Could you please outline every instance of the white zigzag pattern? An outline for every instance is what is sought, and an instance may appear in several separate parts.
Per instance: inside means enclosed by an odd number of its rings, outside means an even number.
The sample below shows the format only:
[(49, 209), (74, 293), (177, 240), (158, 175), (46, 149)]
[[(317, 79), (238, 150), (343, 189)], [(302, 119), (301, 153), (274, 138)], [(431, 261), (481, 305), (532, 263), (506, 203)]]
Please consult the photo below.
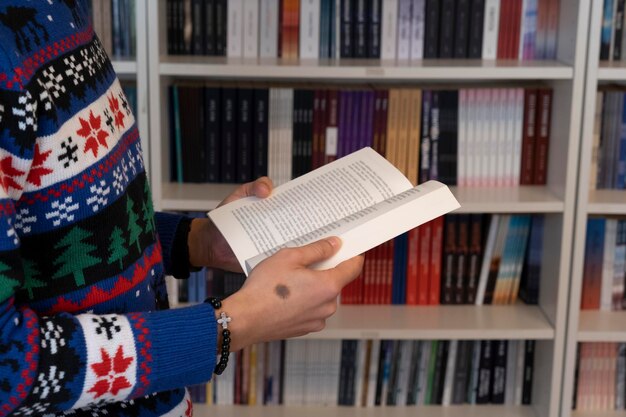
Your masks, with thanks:
[(46, 213), (45, 216), (47, 220), (53, 219), (53, 225), (58, 226), (64, 221), (68, 222), (72, 222), (74, 220), (74, 216), (73, 212), (79, 209), (79, 203), (72, 204), (73, 200), (71, 196), (66, 197), (62, 203), (58, 200), (53, 202), (51, 205), (52, 208), (57, 210)]
[(30, 215), (30, 211), (26, 208), (21, 208), (16, 214), (16, 222), (14, 227), (18, 231), (22, 233), (30, 233), (32, 228), (31, 229), (31, 225), (37, 222), (37, 215)]

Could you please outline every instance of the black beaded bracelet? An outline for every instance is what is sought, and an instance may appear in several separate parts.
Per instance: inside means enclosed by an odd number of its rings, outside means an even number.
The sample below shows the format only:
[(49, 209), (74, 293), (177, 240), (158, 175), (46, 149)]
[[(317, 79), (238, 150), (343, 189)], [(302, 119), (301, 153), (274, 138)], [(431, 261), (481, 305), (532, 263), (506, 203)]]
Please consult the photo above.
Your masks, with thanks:
[[(216, 322), (222, 326), (222, 341), (220, 358), (214, 369), (214, 373), (217, 375), (221, 375), (224, 371), (228, 363), (230, 351), (230, 332), (228, 329), (228, 324), (232, 319), (224, 312), (220, 312), (220, 317)], [(220, 309), (222, 305), (220, 300), (211, 296), (204, 301), (207, 302), (216, 310)]]

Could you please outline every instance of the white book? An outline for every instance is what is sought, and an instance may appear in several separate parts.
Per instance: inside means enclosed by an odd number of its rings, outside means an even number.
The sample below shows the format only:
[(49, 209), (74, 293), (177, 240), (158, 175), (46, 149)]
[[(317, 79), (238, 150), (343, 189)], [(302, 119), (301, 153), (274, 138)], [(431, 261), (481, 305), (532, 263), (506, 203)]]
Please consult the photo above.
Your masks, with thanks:
[(243, 0), (229, 0), (227, 10), (228, 21), (227, 26), (227, 57), (243, 57), (243, 29), (244, 15)]
[(354, 378), (354, 390), (355, 406), (360, 406), (362, 405), (360, 401), (362, 397), (363, 379), (366, 355), (365, 356), (366, 344), (366, 340), (361, 339), (357, 341), (356, 362), (355, 361), (356, 368)]
[[(315, 265), (319, 269), (331, 268), (344, 261), (368, 250), (424, 223), (460, 207), (447, 186), (434, 180), (413, 187), (408, 179), (383, 157), (371, 148), (367, 147), (275, 188), (270, 198), (262, 199), (252, 197), (241, 199), (211, 211), (209, 216), (230, 244), (244, 271), (249, 274), (256, 265), (282, 248), (300, 246), (333, 235), (342, 238), (342, 246), (334, 256)], [(337, 194), (342, 194), (342, 203), (339, 207), (334, 200)], [(300, 219), (311, 219), (305, 222)]]
[(505, 127), (504, 128), (503, 139), (505, 146), (502, 155), (504, 162), (504, 171), (501, 172), (502, 177), (502, 181), (500, 185), (507, 186), (513, 186), (512, 182), (513, 168), (515, 156), (513, 152), (515, 137), (515, 113), (516, 107), (514, 89), (506, 89), (506, 95), (504, 100), (503, 119)]
[(276, 58), (278, 55), (278, 36), (279, 0), (260, 0), (259, 11), (259, 41), (260, 57), (265, 58)]
[(317, 350), (317, 340), (313, 339), (309, 340), (305, 339), (304, 369), (302, 375), (302, 390), (300, 394), (303, 398), (300, 399), (299, 403), (303, 405), (312, 405), (314, 401), (314, 392), (317, 384), (316, 377), (316, 369), (319, 361), (316, 358)]
[(290, 88), (281, 89), (281, 111), (282, 117), (280, 118), (279, 150), (280, 173), (274, 185), (280, 185), (288, 182), (291, 178), (292, 173), (293, 139), (292, 133), (293, 123), (293, 104), (294, 90)]
[(423, 58), (425, 23), (425, 0), (412, 0), (411, 14), (410, 57), (411, 60), (419, 60)]
[(457, 184), (460, 188), (466, 186), (467, 182), (467, 138), (468, 112), (469, 110), (467, 105), (468, 97), (468, 89), (459, 89), (458, 114), (458, 145), (457, 168)]
[(284, 356), (284, 370), (283, 399), (284, 405), (297, 405), (295, 398), (297, 393), (298, 384), (296, 372), (297, 364), (297, 343), (301, 341), (297, 339), (286, 340)]
[(243, 56), (247, 58), (257, 58), (259, 54), (259, 0), (245, 0), (243, 6), (244, 17), (243, 22)]
[(477, 151), (478, 155), (477, 162), (479, 169), (477, 177), (478, 179), (476, 186), (486, 186), (488, 179), (489, 155), (490, 133), (491, 126), (490, 125), (491, 99), (491, 89), (479, 89), (479, 103), (478, 103), (480, 115), (478, 119), (479, 123), (477, 138)]
[(522, 151), (523, 129), (524, 105), (524, 89), (520, 88), (513, 89), (513, 105), (512, 110), (514, 113), (513, 118), (514, 122), (513, 145), (512, 153), (513, 157), (512, 164), (512, 173), (509, 174), (508, 178), (507, 185), (512, 186), (516, 186), (520, 184)]
[(452, 393), (454, 384), (457, 350), (458, 344), (458, 340), (451, 340), (449, 344), (447, 362), (445, 370), (444, 385), (443, 391), (442, 406), (450, 406), (452, 403)]
[(485, 0), (485, 10), (483, 28), (483, 34), (482, 57), (484, 59), (496, 59), (497, 57), (498, 34), (499, 28), (500, 6), (500, 0)]
[(178, 305), (178, 281), (174, 277), (170, 276), (165, 277), (166, 286), (168, 297), (168, 301), (170, 306), (174, 307)]
[(376, 388), (378, 373), (378, 368), (380, 352), (380, 346), (381, 342), (380, 339), (372, 340), (372, 345), (370, 357), (368, 377), (368, 385), (366, 403), (365, 405), (368, 407), (375, 407)]
[(381, 60), (396, 60), (397, 37), (398, 17), (398, 0), (382, 0), (383, 2), (382, 6), (381, 33)]
[(516, 369), (514, 405), (518, 406), (522, 404), (522, 403), (524, 376), (525, 348), (525, 341), (521, 340), (516, 342), (518, 343), (516, 362)]
[(606, 219), (605, 234), (603, 257), (603, 263), (601, 287), (600, 310), (605, 311), (610, 311), (612, 308), (612, 291), (614, 275), (614, 270), (613, 272), (615, 254), (617, 233), (617, 219), (611, 218)]
[(416, 405), (424, 405), (427, 386), (428, 380), (428, 370), (429, 360), (431, 355), (432, 343), (431, 341), (423, 341), (422, 346), (419, 365), (418, 369), (417, 388), (417, 398)]
[[(523, 59), (524, 51), (524, 44), (525, 36), (529, 31), (530, 17), (532, 17), (527, 14), (531, 11), (529, 9), (531, 6), (531, 0), (522, 0), (520, 18), (520, 30), (518, 42), (518, 59), (521, 60)], [(535, 14), (536, 17), (536, 11)]]
[(478, 284), (475, 305), (483, 305), (484, 298), (489, 272), (491, 261), (494, 251), (500, 220), (500, 215), (494, 214), (491, 218), (487, 239), (485, 246), (479, 280)]
[(489, 90), (489, 98), (487, 126), (488, 131), (484, 145), (483, 152), (484, 158), (487, 164), (486, 181), (485, 185), (491, 187), (496, 186), (497, 166), (497, 161), (499, 153), (498, 149), (500, 144), (498, 134), (498, 126), (502, 105), (500, 93), (503, 89), (493, 88)]
[(331, 370), (329, 374), (331, 383), (329, 384), (330, 392), (330, 404), (334, 406), (338, 404), (338, 398), (340, 378), (341, 350), (341, 340), (332, 340), (333, 345), (332, 352), (333, 354), (331, 364), (332, 365)]
[(300, 58), (311, 59), (319, 59), (320, 29), (320, 0), (300, 0), (300, 34), (299, 38), (300, 46), (299, 50)]
[(507, 359), (506, 372), (505, 393), (505, 397), (504, 405), (513, 405), (515, 397), (516, 369), (517, 371), (517, 356), (518, 340), (509, 340), (507, 344)]
[(497, 150), (495, 177), (491, 181), (491, 185), (504, 186), (505, 184), (506, 173), (508, 169), (507, 159), (507, 155), (510, 155), (513, 140), (512, 136), (507, 135), (507, 127), (510, 123), (511, 127), (513, 122), (509, 120), (510, 114), (509, 110), (512, 106), (509, 100), (508, 93), (510, 89), (500, 88), (497, 92), (497, 103), (496, 111), (498, 114), (495, 122), (497, 147), (492, 148)]
[(268, 177), (275, 179), (278, 177), (278, 167), (279, 165), (277, 160), (278, 154), (278, 131), (279, 101), (279, 89), (273, 88), (269, 88), (269, 107), (268, 130)]
[(481, 343), (480, 339), (473, 342), (472, 353), (471, 365), (470, 372), (470, 377), (468, 385), (468, 404), (476, 404), (476, 398), (477, 394), (479, 379), (479, 375), (481, 352)]
[(396, 56), (398, 60), (409, 60), (410, 56), (411, 48), (410, 42), (411, 38), (411, 4), (412, 0), (398, 0), (397, 33), (397, 49)]
[(471, 187), (476, 185), (476, 173), (478, 169), (478, 165), (476, 158), (478, 154), (477, 147), (478, 114), (477, 89), (467, 89), (467, 110), (466, 143), (465, 147), (466, 151), (466, 170), (465, 168), (466, 176), (465, 185)]

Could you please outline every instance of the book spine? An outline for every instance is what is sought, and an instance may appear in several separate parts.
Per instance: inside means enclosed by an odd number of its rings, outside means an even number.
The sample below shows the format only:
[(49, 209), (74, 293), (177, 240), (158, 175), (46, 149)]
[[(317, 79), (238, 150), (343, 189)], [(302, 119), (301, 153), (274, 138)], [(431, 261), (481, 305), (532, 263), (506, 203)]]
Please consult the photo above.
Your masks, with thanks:
[(440, 7), (439, 0), (426, 0), (426, 14), (425, 25), (424, 48), (424, 58), (439, 58), (439, 37), (440, 29), (439, 25), (440, 19)]
[(419, 231), (419, 227), (408, 231), (407, 265), (406, 284), (406, 294), (405, 296), (407, 305), (415, 305), (419, 304), (419, 294), (418, 281), (420, 272), (419, 269), (420, 264)]
[(525, 345), (524, 370), (522, 400), (522, 404), (525, 405), (531, 404), (532, 400), (532, 389), (534, 368), (534, 364), (535, 340), (526, 340)]
[(340, 19), (341, 23), (340, 28), (340, 43), (341, 47), (340, 54), (340, 58), (351, 58), (354, 56), (353, 35), (353, 26), (352, 15), (353, 1), (357, 0), (341, 0), (341, 12)]
[(507, 58), (510, 59), (519, 59), (520, 53), (520, 49), (521, 25), (523, 22), (523, 8), (527, 4), (528, 0), (516, 0), (513, 7), (513, 11), (512, 20), (513, 24), (512, 28), (513, 28), (509, 42)]
[(399, 0), (398, 5), (397, 37), (397, 47), (396, 56), (398, 60), (407, 60), (410, 58), (411, 24), (411, 4), (412, 0)]
[(442, 268), (443, 234), (444, 236), (444, 217), (442, 215), (430, 222), (432, 229), (430, 243), (430, 264), (428, 273), (429, 275), (429, 281), (428, 285), (429, 291), (429, 298), (428, 305), (434, 305), (439, 304), (441, 288)]
[[(438, 179), (443, 182), (449, 185), (456, 185), (457, 177), (458, 141), (458, 106), (459, 94), (458, 90), (446, 90), (439, 93), (440, 98), (439, 125), (439, 132), (438, 148), (437, 152), (438, 156), (437, 162), (438, 166)], [(433, 154), (435, 150), (433, 146)]]
[(524, 107), (524, 116), (523, 127), (524, 125), (522, 144), (521, 166), (520, 179), (520, 185), (529, 185), (533, 184), (534, 159), (536, 126), (537, 90), (529, 88), (525, 90)]
[(454, 304), (464, 304), (468, 302), (468, 269), (470, 221), (469, 215), (465, 214), (458, 215), (456, 253), (456, 263), (455, 272), (456, 276), (455, 280), (454, 299)]
[(420, 172), (419, 183), (427, 182), (430, 178), (430, 155), (431, 139), (430, 141), (431, 129), (431, 124), (430, 119), (431, 115), (432, 93), (430, 90), (424, 90), (422, 94), (422, 118), (421, 127)]
[(369, 9), (369, 30), (365, 33), (369, 34), (368, 41), (368, 58), (378, 59), (381, 58), (381, 50), (382, 10), (382, 0), (372, 0)]
[(210, 87), (204, 87), (205, 99), (204, 103), (206, 127), (205, 133), (206, 141), (206, 154), (207, 158), (206, 171), (207, 182), (220, 182), (220, 170), (221, 151), (220, 147), (221, 143), (220, 139), (221, 103), (220, 97), (221, 93), (220, 88)]
[(426, 3), (425, 0), (412, 0), (411, 20), (410, 59), (413, 60), (419, 60), (423, 58), (424, 54), (425, 17), (425, 7)]
[(512, 13), (515, 0), (511, 0), (507, 1), (501, 2), (500, 9), (499, 26), (498, 31), (496, 59), (506, 59), (508, 51), (508, 42), (510, 39), (513, 28)]
[(268, 122), (269, 110), (269, 93), (267, 88), (260, 88), (254, 90), (254, 102), (255, 100), (253, 127), (253, 171), (252, 180), (257, 178), (268, 175), (268, 169), (267, 165), (268, 157), (268, 132), (269, 126)]
[(367, 58), (368, 54), (368, 18), (369, 15), (368, 10), (368, 5), (366, 0), (353, 0), (356, 4), (353, 8), (353, 16), (352, 20), (353, 24), (353, 58)]
[(194, 55), (202, 55), (204, 51), (203, 38), (203, 29), (206, 25), (206, 23), (203, 24), (203, 18), (205, 14), (204, 10), (205, 4), (203, 0), (192, 0), (192, 16), (193, 24), (192, 31), (191, 54)]
[(438, 58), (454, 58), (454, 37), (455, 29), (459, 30), (459, 26), (455, 28), (455, 0), (442, 0), (440, 12), (441, 14), (439, 34), (440, 37), (439, 42), (439, 51)]
[(317, 59), (320, 57), (319, 41), (320, 33), (320, 0), (301, 0), (300, 11), (300, 58)]
[(215, 54), (218, 56), (223, 56), (227, 55), (228, 33), (228, 0), (214, 0), (216, 6), (215, 19)]
[(229, 0), (227, 10), (228, 15), (227, 32), (227, 57), (243, 57), (243, 39), (244, 7), (243, 0)]
[(481, 59), (483, 55), (482, 53), (483, 43), (483, 28), (485, 16), (485, 0), (472, 0), (470, 9), (468, 49), (468, 58), (473, 59)]
[(507, 350), (508, 348), (506, 340), (499, 340), (494, 342), (493, 362), (493, 380), (491, 390), (491, 404), (504, 404), (507, 357)]
[(259, 0), (248, 0), (243, 2), (243, 26), (242, 30), (243, 34), (242, 46), (243, 50), (243, 56), (247, 58), (257, 58), (259, 54)]
[(470, 7), (471, 0), (457, 0), (456, 9), (456, 13), (454, 29), (454, 58), (468, 58), (468, 50), (470, 15), (471, 11)]
[(447, 215), (445, 218), (445, 224), (444, 233), (445, 237), (443, 243), (443, 284), (441, 292), (441, 304), (454, 304), (454, 293), (455, 277), (456, 255), (457, 227), (457, 215)]
[(483, 31), (482, 56), (483, 59), (496, 59), (498, 51), (500, 10), (501, 7), (500, 0), (485, 0)]
[(398, 10), (398, 0), (382, 0), (382, 16), (381, 23), (382, 21), (381, 36), (381, 58), (384, 60), (396, 60), (397, 44), (397, 32)]
[(279, 0), (260, 0), (259, 13), (260, 13), (259, 30), (259, 53), (262, 58), (274, 58), (278, 57), (278, 28)]
[(237, 127), (237, 89), (233, 88), (224, 88), (222, 91), (222, 143), (222, 174), (221, 172), (222, 181), (226, 183), (234, 183), (236, 180), (236, 159), (237, 151), (236, 147)]
[(215, 0), (204, 0), (203, 9), (204, 13), (202, 30), (203, 44), (203, 51), (201, 52), (203, 55), (212, 56), (216, 54), (216, 15), (215, 17), (216, 9)]
[(440, 106), (440, 92), (436, 90), (432, 91), (429, 121), (430, 123), (430, 143), (429, 152), (430, 150), (429, 177), (430, 180), (439, 180), (439, 148), (441, 107)]
[(253, 108), (252, 104), (253, 100), (253, 89), (242, 88), (238, 90), (237, 113), (237, 154), (236, 181), (242, 183), (251, 181), (252, 177), (252, 162), (253, 152), (252, 145), (253, 123)]
[(559, 0), (549, 0), (548, 13), (548, 23), (546, 43), (546, 59), (556, 59), (557, 55), (557, 39), (558, 35), (559, 15)]
[(476, 404), (484, 404), (489, 403), (492, 383), (492, 371), (493, 363), (492, 350), (494, 341), (488, 340), (481, 341), (480, 357), (478, 375), (478, 384), (476, 396)]
[(536, 122), (536, 149), (534, 179), (534, 185), (545, 185), (547, 181), (547, 173), (548, 153), (551, 123), (552, 93), (552, 89), (540, 89), (538, 92), (538, 98)]
[(325, 163), (332, 162), (337, 157), (338, 147), (338, 130), (339, 100), (339, 92), (333, 89), (328, 91), (328, 106), (326, 130), (325, 137), (326, 135), (325, 148)]

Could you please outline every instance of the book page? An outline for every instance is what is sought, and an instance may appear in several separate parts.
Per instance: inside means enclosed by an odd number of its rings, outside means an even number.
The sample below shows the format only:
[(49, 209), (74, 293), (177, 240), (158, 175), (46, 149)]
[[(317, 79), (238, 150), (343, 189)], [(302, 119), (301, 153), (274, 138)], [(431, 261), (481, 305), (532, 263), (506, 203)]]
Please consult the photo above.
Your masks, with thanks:
[(226, 239), (245, 271), (245, 261), (307, 234), (322, 228), (410, 189), (412, 185), (393, 165), (371, 148), (365, 148), (315, 170), (274, 189), (271, 196), (264, 199), (253, 197), (243, 198), (209, 212), (209, 216)]
[(246, 267), (244, 271), (248, 274), (258, 264), (284, 247), (295, 247), (302, 246), (329, 236), (339, 236), (342, 240), (342, 247), (333, 257), (312, 266), (316, 269), (326, 269), (331, 268), (346, 260), (362, 253), (420, 225), (460, 207), (460, 205), (450, 191), (446, 185), (436, 181), (429, 181), (388, 199), (324, 226), (316, 230), (258, 255), (246, 261)]

